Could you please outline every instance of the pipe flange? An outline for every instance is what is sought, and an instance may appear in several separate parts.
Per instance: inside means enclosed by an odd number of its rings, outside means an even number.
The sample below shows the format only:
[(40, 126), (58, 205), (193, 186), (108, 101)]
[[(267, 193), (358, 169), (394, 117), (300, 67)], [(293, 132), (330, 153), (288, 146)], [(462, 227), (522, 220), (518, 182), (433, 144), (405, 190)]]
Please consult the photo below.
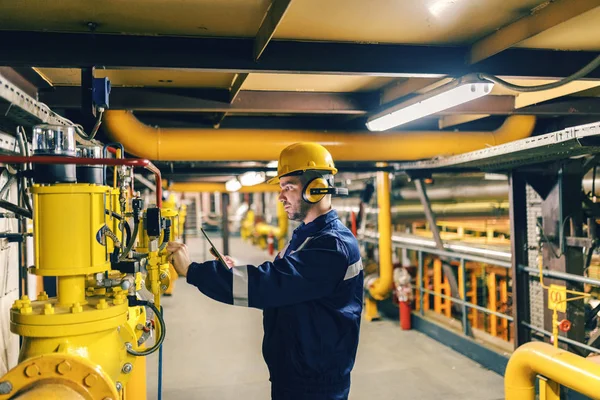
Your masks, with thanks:
[(0, 390), (0, 400), (8, 400), (18, 394), (46, 384), (59, 385), (64, 385), (75, 391), (87, 400), (110, 398), (118, 400), (119, 396), (114, 383), (101, 367), (77, 355), (62, 354), (49, 354), (31, 358), (20, 363), (3, 376), (0, 384), (4, 390)]
[(11, 331), (22, 336), (31, 337), (56, 337), (87, 334), (115, 328), (126, 323), (128, 307), (126, 294), (119, 294), (111, 299), (103, 296), (86, 297), (86, 302), (81, 304), (77, 303), (69, 306), (58, 305), (56, 298), (43, 301), (29, 301), (17, 300), (11, 309)]

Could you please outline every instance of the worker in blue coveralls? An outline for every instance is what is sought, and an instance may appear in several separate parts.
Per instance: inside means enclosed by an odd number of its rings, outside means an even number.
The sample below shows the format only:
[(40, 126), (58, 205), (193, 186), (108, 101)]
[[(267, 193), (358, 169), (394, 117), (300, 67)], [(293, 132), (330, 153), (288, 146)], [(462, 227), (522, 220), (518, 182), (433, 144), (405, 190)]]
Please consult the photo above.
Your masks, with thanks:
[(330, 153), (318, 143), (297, 143), (287, 147), (281, 152), (278, 165), (278, 175), (267, 183), (280, 185), (279, 201), (283, 203), (289, 219), (303, 222), (295, 230), (287, 246), (279, 252), (274, 261), (267, 261), (259, 265), (235, 265), (230, 256), (224, 258), (230, 268), (225, 268), (216, 261), (191, 262), (185, 243), (171, 242), (166, 246), (176, 270), (208, 297), (223, 303), (262, 309), (264, 326), (263, 353), (270, 375), (272, 400), (347, 400), (350, 390), (350, 375), (355, 362), (363, 301), (363, 268), (357, 241), (348, 228), (340, 221), (336, 212), (331, 206), (331, 196), (339, 189), (333, 188), (333, 175), (337, 173)]

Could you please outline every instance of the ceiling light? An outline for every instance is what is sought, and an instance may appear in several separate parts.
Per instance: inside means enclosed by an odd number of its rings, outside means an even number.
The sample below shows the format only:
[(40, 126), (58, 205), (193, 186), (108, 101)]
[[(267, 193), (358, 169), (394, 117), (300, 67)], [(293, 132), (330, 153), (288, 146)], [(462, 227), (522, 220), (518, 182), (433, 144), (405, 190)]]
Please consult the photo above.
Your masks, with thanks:
[(241, 189), (242, 185), (238, 179), (237, 178), (233, 178), (225, 183), (225, 187), (228, 192), (235, 192)]
[(251, 186), (259, 184), (264, 182), (266, 178), (266, 176), (264, 172), (260, 172), (250, 171), (239, 176), (239, 180), (242, 185), (245, 186)]
[(434, 114), (489, 94), (494, 86), (492, 82), (480, 79), (473, 75), (469, 75), (453, 81), (424, 94), (411, 99), (388, 108), (370, 117), (366, 125), (369, 130), (374, 131), (383, 131), (418, 119), (428, 115)]

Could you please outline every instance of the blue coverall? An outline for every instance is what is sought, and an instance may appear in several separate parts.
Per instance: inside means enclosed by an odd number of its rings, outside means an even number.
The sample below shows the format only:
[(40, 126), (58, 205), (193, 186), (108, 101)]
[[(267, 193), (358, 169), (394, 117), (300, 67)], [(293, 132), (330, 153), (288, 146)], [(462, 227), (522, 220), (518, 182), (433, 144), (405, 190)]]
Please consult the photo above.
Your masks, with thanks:
[(336, 212), (332, 210), (307, 224), (302, 224), (295, 229), (288, 246), (279, 253), (273, 262), (266, 262), (257, 266), (238, 266), (228, 269), (215, 261), (190, 264), (186, 280), (210, 298), (225, 303), (262, 309), (264, 330), (263, 355), (269, 370), (272, 387), (272, 400), (338, 400), (347, 399), (350, 388), (350, 374), (354, 364), (359, 338), (359, 332), (363, 300), (363, 268), (357, 241), (349, 230), (341, 223)]

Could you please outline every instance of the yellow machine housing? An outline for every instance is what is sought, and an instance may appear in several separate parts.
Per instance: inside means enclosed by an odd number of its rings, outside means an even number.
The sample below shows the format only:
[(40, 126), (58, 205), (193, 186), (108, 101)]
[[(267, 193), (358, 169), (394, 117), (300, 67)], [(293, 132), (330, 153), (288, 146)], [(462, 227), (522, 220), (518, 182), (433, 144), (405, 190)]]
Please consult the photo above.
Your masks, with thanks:
[[(127, 353), (127, 345), (137, 350), (141, 329), (146, 319), (144, 307), (128, 307), (127, 294), (118, 286), (103, 288), (86, 287), (86, 282), (93, 282), (89, 274), (109, 271), (110, 267), (108, 247), (101, 243), (104, 226), (109, 221), (109, 227), (116, 235), (118, 223), (106, 216), (106, 209), (116, 210), (114, 201), (106, 201), (110, 195), (114, 200), (115, 190), (108, 187), (90, 184), (58, 184), (49, 186), (33, 186), (35, 263), (32, 273), (45, 276), (57, 276), (57, 298), (50, 298), (42, 291), (35, 302), (24, 296), (15, 302), (11, 310), (11, 331), (22, 336), (23, 341), (19, 356), (19, 364), (2, 377), (2, 382), (10, 382), (11, 392), (0, 395), (0, 400), (9, 399), (121, 399), (127, 382), (134, 371), (137, 358)], [(111, 277), (120, 277), (119, 271), (110, 271)], [(145, 398), (145, 392), (129, 398)]]

